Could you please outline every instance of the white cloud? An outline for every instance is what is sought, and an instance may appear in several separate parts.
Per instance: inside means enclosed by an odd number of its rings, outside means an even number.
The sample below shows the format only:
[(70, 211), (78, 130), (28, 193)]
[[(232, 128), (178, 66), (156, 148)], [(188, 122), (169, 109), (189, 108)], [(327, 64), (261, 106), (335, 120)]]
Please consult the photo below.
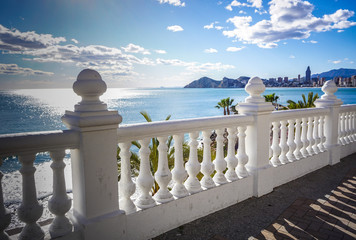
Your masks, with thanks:
[(344, 32), (344, 30), (337, 30), (338, 33)]
[(309, 42), (315, 44), (318, 43), (317, 41), (313, 40), (312, 40)]
[[(231, 11), (233, 10), (232, 7), (248, 7), (260, 9), (262, 8), (262, 0), (247, 0), (248, 3), (242, 3), (236, 0), (234, 0), (224, 8), (228, 9), (227, 10)], [(251, 4), (248, 4), (249, 3)]]
[(134, 53), (140, 53), (144, 55), (147, 55), (151, 54), (149, 51), (138, 45), (136, 45), (131, 43), (126, 46), (127, 47), (122, 47), (122, 48), (125, 52)]
[(329, 31), (333, 29), (344, 29), (356, 25), (356, 22), (352, 22), (347, 20), (354, 15), (353, 11), (339, 9), (334, 14), (325, 15), (321, 18), (315, 17), (312, 13), (314, 6), (307, 1), (297, 0), (272, 0), (269, 2), (270, 8), (269, 7), (270, 19), (264, 19), (252, 25), (252, 16), (236, 16), (228, 19), (227, 22), (233, 24), (235, 29), (228, 31), (223, 31), (223, 34), (228, 37), (233, 37), (243, 42), (246, 42), (250, 44), (255, 44), (263, 48), (268, 48), (277, 47), (279, 41), (287, 39), (305, 39), (309, 37), (311, 32), (320, 32)]
[(211, 29), (215, 28), (217, 30), (221, 30), (225, 28), (221, 26), (218, 26), (214, 25), (220, 22), (216, 21), (214, 22), (210, 23), (212, 24), (206, 25), (202, 28), (207, 29)]
[(181, 60), (175, 59), (156, 59), (157, 64), (160, 64), (174, 66), (185, 67), (187, 71), (198, 72), (204, 72), (212, 70), (220, 71), (223, 70), (231, 69), (235, 68), (235, 66), (226, 64), (223, 64), (219, 62), (217, 63), (204, 63), (190, 62), (186, 62)]
[(161, 54), (165, 54), (168, 53), (164, 50), (155, 50), (156, 53)]
[(293, 59), (297, 58), (293, 55), (290, 55), (289, 58)]
[(0, 74), (9, 75), (37, 75), (35, 76), (44, 75), (48, 75), (46, 76), (53, 75), (53, 73), (51, 72), (47, 72), (39, 70), (34, 70), (30, 68), (26, 68), (20, 67), (16, 64), (1, 64), (0, 62)]
[(217, 5), (221, 5), (222, 3), (222, 1), (218, 1), (217, 4)]
[(65, 42), (67, 40), (63, 37), (54, 37), (50, 34), (38, 34), (33, 31), (25, 32), (21, 32), (16, 29), (9, 29), (0, 24), (0, 49), (3, 50), (14, 51), (18, 51), (30, 49), (41, 49), (58, 44), (61, 42)]
[(334, 60), (336, 61), (332, 61), (332, 63), (337, 64), (341, 63), (341, 60)]
[(173, 26), (169, 26), (168, 25), (167, 30), (174, 32), (183, 31), (184, 30), (181, 26), (177, 25), (171, 25)]
[(241, 10), (240, 9), (239, 14), (247, 14), (245, 11)]
[(205, 49), (204, 52), (207, 53), (217, 53), (218, 51), (217, 50), (213, 48), (208, 48), (210, 49)]
[(79, 42), (79, 41), (73, 38), (70, 40), (76, 44), (80, 43)]
[(181, 0), (158, 0), (160, 3), (161, 4), (167, 3), (171, 5), (176, 6), (185, 7), (185, 2), (181, 2)]
[(210, 29), (214, 28), (214, 23), (210, 23), (212, 24), (206, 25), (205, 24), (204, 29)]
[(245, 48), (244, 46), (242, 47), (228, 47), (226, 50), (226, 51), (231, 52), (235, 52), (240, 51)]

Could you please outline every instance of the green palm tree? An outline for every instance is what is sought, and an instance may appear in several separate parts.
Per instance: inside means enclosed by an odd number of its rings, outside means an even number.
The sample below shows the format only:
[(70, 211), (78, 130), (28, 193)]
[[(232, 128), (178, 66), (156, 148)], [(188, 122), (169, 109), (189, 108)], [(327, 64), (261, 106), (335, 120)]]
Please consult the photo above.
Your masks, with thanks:
[(226, 98), (225, 100), (227, 112), (227, 115), (230, 115), (230, 110), (234, 101), (234, 99), (230, 99), (230, 97)]
[(226, 109), (226, 100), (225, 99), (221, 99), (217, 104), (215, 107), (216, 108), (221, 109), (219, 108), (223, 108), (224, 114), (225, 116), (227, 112)]
[(228, 98), (222, 99), (220, 100), (215, 107), (216, 108), (221, 109), (219, 108), (223, 108), (224, 112), (224, 115), (230, 115), (230, 110), (234, 107), (233, 105), (234, 99), (230, 99), (230, 97), (226, 97)]
[(308, 95), (308, 96), (307, 100), (304, 94), (302, 94), (302, 100), (298, 100), (298, 102), (295, 102), (291, 100), (288, 100), (287, 103), (289, 104), (288, 107), (290, 109), (307, 108), (315, 107), (315, 100), (319, 98), (318, 94), (313, 95), (315, 94), (313, 92), (309, 92)]

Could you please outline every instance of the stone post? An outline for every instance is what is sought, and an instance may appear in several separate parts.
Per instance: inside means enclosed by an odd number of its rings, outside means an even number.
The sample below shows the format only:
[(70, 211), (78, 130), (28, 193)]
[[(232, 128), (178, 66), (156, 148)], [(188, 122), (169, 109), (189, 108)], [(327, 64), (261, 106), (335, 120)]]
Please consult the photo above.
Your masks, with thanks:
[(329, 153), (329, 164), (332, 165), (337, 164), (340, 160), (340, 146), (338, 142), (339, 135), (338, 131), (339, 125), (339, 113), (340, 107), (343, 103), (339, 98), (338, 100), (334, 94), (337, 90), (337, 86), (333, 80), (329, 80), (323, 85), (322, 90), (324, 93), (321, 98), (316, 100), (315, 103), (316, 107), (320, 107), (329, 108), (330, 112), (326, 115), (324, 129), (324, 133), (326, 138), (325, 147)]
[(78, 149), (71, 150), (71, 154), (73, 186), (73, 213), (72, 220), (76, 229), (80, 230), (84, 239), (111, 239), (118, 238), (122, 239), (124, 226), (124, 221), (118, 221), (124, 214), (119, 210), (118, 189), (118, 171), (116, 155), (118, 142), (117, 131), (118, 125), (122, 119), (117, 111), (108, 111), (106, 104), (100, 101), (99, 97), (105, 92), (107, 88), (106, 84), (101, 78), (100, 74), (94, 70), (86, 69), (79, 73), (77, 80), (73, 85), (73, 89), (76, 94), (82, 97), (82, 101), (75, 105), (74, 111), (66, 111), (62, 119), (68, 128), (72, 130), (77, 131), (80, 137), (80, 145)]
[(254, 117), (254, 122), (246, 128), (246, 152), (249, 158), (246, 168), (250, 174), (254, 176), (254, 196), (258, 197), (267, 194), (273, 190), (273, 169), (269, 162), (269, 145), (271, 120), (270, 119), (271, 113), (274, 109), (273, 105), (269, 102), (265, 102), (265, 98), (260, 95), (265, 91), (265, 87), (261, 79), (256, 77), (250, 79), (245, 88), (246, 91), (250, 96), (245, 99), (245, 102), (238, 104), (238, 108), (239, 114), (249, 115)]

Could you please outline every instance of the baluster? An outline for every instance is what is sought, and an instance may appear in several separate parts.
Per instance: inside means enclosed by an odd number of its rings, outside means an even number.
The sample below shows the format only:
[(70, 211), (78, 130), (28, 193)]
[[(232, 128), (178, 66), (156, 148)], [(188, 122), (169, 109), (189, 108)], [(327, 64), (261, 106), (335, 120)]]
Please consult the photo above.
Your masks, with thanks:
[(214, 166), (211, 159), (211, 146), (210, 148), (211, 141), (210, 137), (211, 135), (211, 131), (203, 131), (203, 142), (204, 146), (203, 159), (201, 166), (201, 171), (204, 175), (201, 181), (202, 188), (203, 187), (207, 189), (211, 188), (215, 186), (215, 184), (210, 175), (212, 174), (214, 170)]
[(342, 125), (341, 127), (342, 121), (341, 122), (342, 116), (342, 115), (340, 112), (338, 122), (339, 122), (338, 127), (338, 144), (343, 145), (342, 140)]
[(315, 116), (314, 119), (313, 133), (314, 145), (312, 147), (314, 152), (317, 154), (321, 152), (319, 149), (318, 145), (319, 145), (321, 140), (319, 136), (319, 117), (317, 116)]
[(352, 112), (352, 138), (355, 142), (356, 140), (356, 122), (355, 124), (356, 118), (356, 112)]
[(346, 111), (344, 114), (344, 140), (346, 144), (349, 144), (350, 142), (348, 136), (349, 133), (348, 114)]
[(181, 198), (186, 196), (190, 194), (183, 184), (188, 175), (184, 167), (183, 156), (183, 138), (184, 138), (183, 134), (179, 134), (181, 135), (175, 135), (173, 136), (174, 142), (174, 146), (175, 150), (174, 155), (175, 159), (174, 168), (172, 171), (172, 177), (175, 183), (173, 188), (171, 192), (175, 197), (180, 198)]
[(150, 138), (144, 138), (146, 139), (139, 140), (141, 147), (139, 151), (140, 159), (140, 170), (136, 182), (137, 187), (140, 189), (140, 195), (136, 200), (135, 202), (136, 206), (142, 209), (146, 209), (155, 206), (156, 204), (150, 193), (152, 187), (154, 183), (154, 179), (151, 172), (150, 167), (150, 161), (149, 157), (150, 153), (149, 145), (150, 141)]
[(159, 142), (158, 149), (159, 156), (158, 157), (158, 166), (157, 170), (155, 174), (155, 178), (159, 186), (159, 190), (158, 191), (155, 195), (154, 197), (157, 202), (162, 203), (168, 202), (173, 200), (174, 199), (172, 194), (168, 191), (168, 185), (172, 178), (172, 175), (168, 166), (168, 147), (166, 143), (167, 139), (166, 137), (159, 137), (157, 138)]
[(243, 178), (248, 176), (249, 175), (247, 170), (245, 166), (246, 165), (248, 161), (248, 157), (246, 153), (245, 144), (246, 133), (245, 132), (247, 128), (246, 126), (239, 126), (238, 129), (238, 135), (239, 144), (237, 152), (238, 165), (236, 169), (237, 174), (239, 178)]
[(197, 157), (197, 149), (198, 143), (197, 139), (199, 135), (199, 133), (197, 132), (193, 132), (189, 134), (190, 138), (189, 147), (190, 145), (189, 159), (187, 163), (186, 164), (186, 169), (188, 173), (188, 178), (185, 182), (185, 184), (184, 184), (186, 188), (191, 194), (199, 192), (202, 190), (201, 187), (200, 183), (197, 177), (197, 175), (200, 171), (200, 164)]
[(309, 142), (307, 136), (308, 125), (307, 122), (307, 118), (304, 118), (303, 116), (302, 121), (302, 131), (301, 140), (303, 144), (303, 147), (301, 148), (301, 152), (303, 156), (304, 157), (308, 157), (309, 155), (308, 150), (307, 152), (307, 148), (309, 144)]
[[(11, 214), (9, 210), (5, 208), (4, 203), (3, 197), (2, 182), (3, 174), (0, 170), (0, 239), (3, 240), (7, 240), (10, 238), (4, 230), (7, 228), (11, 221)], [(2, 164), (3, 162), (3, 160), (0, 156), (0, 168)]]
[(296, 148), (294, 152), (294, 156), (295, 156), (297, 160), (299, 160), (304, 157), (303, 156), (301, 152), (301, 148), (303, 147), (303, 142), (301, 140), (301, 119), (297, 118), (296, 120), (295, 129), (295, 140)]
[(280, 145), (279, 144), (281, 151), (279, 158), (280, 162), (283, 164), (289, 163), (287, 156), (286, 158), (287, 151), (288, 153), (287, 137), (287, 126), (286, 128), (287, 121), (283, 120), (280, 122), (281, 124), (280, 130), (281, 128)]
[(345, 135), (345, 123), (344, 119), (345, 117), (345, 113), (341, 113), (340, 118), (340, 132), (339, 137), (340, 135), (340, 141), (342, 145), (345, 145), (346, 144), (345, 137), (346, 133)]
[(120, 198), (119, 201), (120, 208), (125, 211), (126, 215), (132, 213), (136, 211), (136, 207), (130, 197), (134, 194), (135, 190), (135, 185), (132, 180), (131, 176), (131, 172), (130, 159), (131, 155), (130, 151), (131, 143), (129, 142), (122, 142), (124, 143), (119, 143), (120, 150), (121, 164), (121, 175), (119, 185), (119, 193)]
[(227, 183), (227, 180), (223, 172), (226, 169), (227, 165), (227, 164), (224, 158), (224, 151), (223, 146), (224, 148), (224, 142), (223, 144), (224, 139), (223, 135), (224, 131), (223, 129), (217, 129), (216, 132), (217, 135), (216, 140), (217, 143), (216, 148), (216, 157), (214, 161), (213, 162), (215, 166), (216, 172), (216, 173), (213, 178), (216, 184), (223, 184)]
[(312, 147), (315, 143), (315, 141), (313, 137), (313, 125), (314, 127), (313, 121), (313, 117), (309, 117), (308, 119), (308, 123), (307, 138), (309, 142), (308, 147), (307, 145), (307, 150), (309, 154), (309, 156), (315, 155), (316, 153), (314, 152)]
[(352, 131), (353, 131), (352, 126), (352, 112), (348, 112), (348, 139), (350, 143), (353, 142)]
[(324, 144), (326, 140), (325, 133), (324, 135), (324, 130), (325, 116), (320, 116), (319, 125), (319, 130), (320, 142), (318, 146), (321, 152), (324, 152), (326, 150), (324, 146)]
[(66, 235), (72, 231), (72, 225), (68, 219), (65, 215), (71, 208), (71, 203), (72, 199), (66, 194), (66, 189), (64, 173), (65, 164), (63, 160), (65, 156), (65, 151), (63, 148), (62, 150), (52, 151), (51, 150), (50, 155), (53, 161), (51, 165), (50, 165), (53, 171), (53, 195), (48, 203), (48, 207), (51, 212), (55, 215), (55, 217), (49, 229), (50, 234), (52, 238), (54, 238)]
[(44, 232), (36, 221), (41, 217), (43, 210), (43, 206), (37, 202), (37, 195), (35, 183), (34, 174), (36, 170), (33, 165), (35, 158), (35, 153), (29, 153), (27, 154), (18, 156), (22, 166), (21, 167), (20, 172), (22, 175), (22, 193), (23, 197), (22, 202), (17, 211), (18, 216), (20, 220), (26, 223), (18, 239), (44, 239)]
[(238, 161), (235, 155), (235, 151), (236, 137), (236, 128), (227, 128), (228, 136), (228, 151), (227, 156), (225, 159), (227, 163), (227, 167), (228, 169), (225, 174), (225, 177), (230, 181), (234, 181), (238, 179), (235, 169), (238, 163)]
[(270, 125), (269, 143), (269, 159), (271, 159), (273, 155), (272, 145), (273, 137), (272, 139), (273, 134), (272, 127), (272, 122)]
[(271, 146), (273, 153), (272, 157), (270, 161), (273, 166), (277, 166), (281, 165), (281, 163), (278, 158), (281, 152), (281, 150), (279, 146), (279, 135), (280, 125), (279, 121), (274, 121), (276, 122), (272, 122), (273, 129), (272, 127), (273, 135), (272, 146)]
[(294, 154), (294, 152), (296, 148), (296, 143), (294, 141), (295, 136), (294, 132), (295, 130), (294, 125), (295, 121), (292, 119), (290, 120), (288, 120), (288, 138), (287, 145), (288, 143), (289, 150), (286, 156), (290, 162), (292, 162), (296, 160), (296, 158)]

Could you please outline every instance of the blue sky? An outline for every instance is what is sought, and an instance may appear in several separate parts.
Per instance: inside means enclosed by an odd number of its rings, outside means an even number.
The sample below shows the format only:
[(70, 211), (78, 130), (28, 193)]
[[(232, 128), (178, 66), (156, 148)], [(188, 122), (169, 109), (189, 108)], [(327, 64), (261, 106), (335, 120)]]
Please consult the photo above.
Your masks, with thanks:
[(265, 78), (284, 76), (294, 78), (300, 73), (302, 77), (309, 64), (313, 74), (340, 68), (356, 68), (356, 1), (352, 0), (228, 0), (84, 0), (36, 0), (30, 1), (6, 0), (1, 2), (0, 15), (0, 88), (37, 88), (70, 87), (81, 70), (85, 68), (97, 69), (110, 87), (169, 87), (182, 86), (205, 75), (218, 80), (224, 77), (235, 78), (242, 76), (259, 76)]

